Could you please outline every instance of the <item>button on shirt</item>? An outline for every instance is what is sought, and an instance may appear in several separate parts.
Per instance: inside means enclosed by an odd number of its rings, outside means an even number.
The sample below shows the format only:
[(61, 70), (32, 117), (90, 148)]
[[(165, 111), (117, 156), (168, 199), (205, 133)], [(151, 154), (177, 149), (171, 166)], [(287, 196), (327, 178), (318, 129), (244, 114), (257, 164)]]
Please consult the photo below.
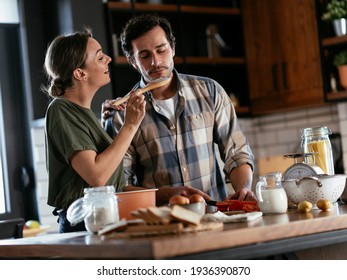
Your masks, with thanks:
[[(215, 81), (209, 78), (180, 74), (174, 71), (178, 78), (178, 90), (176, 111), (173, 121), (168, 118), (157, 107), (150, 92), (146, 92), (146, 114), (139, 128), (132, 141), (123, 161), (127, 185), (136, 185), (148, 188), (158, 188), (166, 186), (178, 186), (189, 185), (208, 193), (215, 199), (218, 193), (217, 188), (217, 171), (215, 142), (220, 150), (221, 158), (225, 162), (224, 173), (229, 175), (232, 169), (246, 163), (253, 167), (253, 155), (247, 140), (241, 130), (231, 100), (222, 87)], [(117, 111), (112, 122), (117, 133), (124, 122), (124, 112)], [(138, 86), (144, 85), (141, 81)]]

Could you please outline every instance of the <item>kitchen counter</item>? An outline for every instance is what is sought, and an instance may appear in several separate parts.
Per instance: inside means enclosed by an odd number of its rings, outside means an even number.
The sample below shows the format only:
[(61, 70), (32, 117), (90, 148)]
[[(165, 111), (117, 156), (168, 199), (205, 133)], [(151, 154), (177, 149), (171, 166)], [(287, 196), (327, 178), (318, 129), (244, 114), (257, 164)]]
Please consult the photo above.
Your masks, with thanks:
[(286, 214), (272, 215), (265, 215), (251, 222), (233, 223), (224, 224), (224, 229), (217, 231), (209, 231), (194, 233), (187, 233), (179, 235), (167, 235), (154, 237), (123, 239), (104, 239), (86, 232), (80, 232), (61, 234), (50, 234), (29, 238), (6, 240), (0, 240), (0, 259), (17, 258), (22, 259), (27, 258), (44, 259), (48, 258), (61, 259), (252, 259), (265, 258), (270, 256), (283, 255), (291, 256), (296, 251), (334, 245), (347, 242), (347, 205), (336, 203), (330, 211), (322, 211), (315, 209), (308, 213), (299, 213), (295, 210), (289, 210)]

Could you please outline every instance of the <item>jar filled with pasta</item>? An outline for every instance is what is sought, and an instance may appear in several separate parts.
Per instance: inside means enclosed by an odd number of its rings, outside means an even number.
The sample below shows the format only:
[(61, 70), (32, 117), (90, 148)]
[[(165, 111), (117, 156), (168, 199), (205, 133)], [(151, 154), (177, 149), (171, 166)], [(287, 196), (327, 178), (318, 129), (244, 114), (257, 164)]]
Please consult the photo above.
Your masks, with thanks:
[(330, 175), (334, 175), (334, 166), (332, 150), (331, 141), (330, 143), (329, 135), (332, 132), (326, 127), (314, 127), (310, 128), (306, 128), (301, 131), (301, 135), (302, 141), (301, 143), (305, 153), (314, 153), (312, 157), (306, 159), (308, 164), (313, 165), (317, 165), (323, 170), (325, 174)]

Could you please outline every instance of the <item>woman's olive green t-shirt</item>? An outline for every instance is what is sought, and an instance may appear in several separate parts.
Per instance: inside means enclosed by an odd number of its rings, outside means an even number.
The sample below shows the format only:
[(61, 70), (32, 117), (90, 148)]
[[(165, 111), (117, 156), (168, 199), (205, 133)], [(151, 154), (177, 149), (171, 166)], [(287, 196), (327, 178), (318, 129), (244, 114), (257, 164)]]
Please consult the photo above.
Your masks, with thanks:
[[(83, 188), (94, 187), (87, 184), (72, 167), (69, 160), (75, 151), (92, 150), (99, 154), (102, 152), (111, 144), (112, 140), (107, 134), (101, 126), (93, 111), (89, 109), (82, 107), (63, 98), (54, 98), (47, 109), (46, 116), (45, 138), (46, 144), (46, 160), (48, 175), (48, 204), (59, 209), (67, 209), (69, 205), (77, 199), (83, 196)], [(123, 165), (120, 164), (108, 181), (106, 185), (114, 185), (117, 191), (122, 191), (125, 184)]]

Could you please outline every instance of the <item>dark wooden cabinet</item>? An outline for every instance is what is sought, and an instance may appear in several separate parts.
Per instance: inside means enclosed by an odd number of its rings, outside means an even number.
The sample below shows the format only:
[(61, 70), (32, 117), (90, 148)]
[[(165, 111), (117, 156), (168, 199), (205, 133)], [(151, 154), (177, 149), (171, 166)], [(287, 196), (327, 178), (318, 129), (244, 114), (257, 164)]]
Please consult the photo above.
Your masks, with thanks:
[[(263, 114), (319, 106), (331, 101), (347, 100), (347, 92), (340, 86), (336, 67), (332, 64), (333, 56), (340, 50), (347, 47), (347, 36), (336, 37), (333, 32), (331, 22), (322, 22), (321, 17), (324, 11), (327, 0), (251, 0), (233, 1), (224, 0), (184, 1), (149, 1), (132, 0), (128, 2), (122, 1), (108, 1), (104, 4), (105, 10), (107, 31), (113, 62), (111, 69), (113, 85), (113, 97), (125, 95), (139, 79), (139, 75), (127, 62), (120, 49), (119, 36), (124, 25), (131, 16), (142, 13), (156, 13), (169, 19), (177, 40), (176, 48), (175, 67), (179, 72), (211, 77), (220, 83), (230, 95), (236, 95), (239, 104), (236, 108), (237, 112), (246, 116)], [(215, 42), (211, 45), (210, 33), (214, 30), (218, 32), (227, 47), (222, 47)], [(336, 80), (337, 90), (332, 89), (332, 77)]]
[(320, 105), (324, 103), (324, 98), (319, 40), (316, 13), (316, 5), (315, 0), (242, 0), (245, 46), (249, 83), (249, 95), (252, 114), (261, 114)]
[(333, 26), (331, 21), (323, 21), (322, 16), (325, 11), (325, 8), (327, 4), (327, 0), (317, 0), (317, 21), (319, 26), (320, 34), (320, 41), (322, 52), (322, 70), (324, 86), (325, 98), (326, 102), (330, 102), (347, 101), (347, 91), (341, 86), (339, 78), (337, 67), (333, 64), (334, 56), (339, 52), (347, 49), (347, 35), (340, 36), (336, 36)]
[[(236, 109), (239, 114), (249, 114), (248, 84), (247, 73), (244, 55), (244, 44), (242, 20), (242, 13), (240, 7), (240, 1), (219, 0), (191, 1), (160, 1), (160, 3), (150, 3), (154, 1), (133, 1), (128, 3), (117, 1), (109, 1), (105, 3), (105, 10), (107, 21), (108, 35), (113, 58), (112, 75), (114, 97), (122, 96), (127, 93), (138, 80), (140, 76), (128, 64), (120, 49), (119, 37), (123, 27), (130, 17), (142, 13), (156, 13), (167, 18), (171, 23), (176, 40), (176, 48), (175, 67), (179, 72), (210, 77), (214, 79), (224, 87), (228, 94), (236, 96), (238, 101)], [(209, 37), (212, 32), (217, 32), (219, 37)]]

